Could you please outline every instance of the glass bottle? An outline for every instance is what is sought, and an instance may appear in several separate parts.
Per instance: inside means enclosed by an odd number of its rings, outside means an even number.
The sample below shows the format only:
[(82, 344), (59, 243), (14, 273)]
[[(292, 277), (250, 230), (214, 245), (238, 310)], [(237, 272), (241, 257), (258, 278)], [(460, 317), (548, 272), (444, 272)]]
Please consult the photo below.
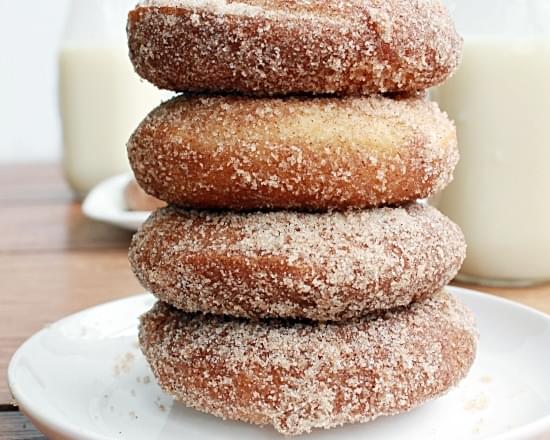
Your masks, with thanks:
[(67, 181), (78, 197), (82, 197), (94, 186), (105, 178), (129, 171), (125, 146), (130, 135), (147, 113), (160, 103), (162, 95), (155, 87), (139, 79), (129, 60), (125, 31), (128, 11), (135, 5), (135, 0), (72, 0), (70, 6), (59, 55), (59, 85), (60, 103), (63, 131), (63, 167)]
[(433, 91), (432, 96), (456, 123), (461, 157), (453, 182), (433, 203), (462, 227), (468, 246), (468, 255), (459, 277), (463, 280), (480, 284), (514, 286), (534, 284), (550, 280), (550, 3), (546, 0), (483, 0), (447, 1), (459, 30), (465, 40), (463, 60), (458, 72), (448, 81)]

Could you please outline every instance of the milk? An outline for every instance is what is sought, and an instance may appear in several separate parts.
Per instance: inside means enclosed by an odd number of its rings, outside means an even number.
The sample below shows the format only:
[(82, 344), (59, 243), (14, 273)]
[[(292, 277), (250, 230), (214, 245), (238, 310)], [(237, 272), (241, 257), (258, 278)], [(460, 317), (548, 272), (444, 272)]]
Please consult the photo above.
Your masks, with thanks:
[(461, 273), (487, 282), (509, 280), (524, 284), (550, 279), (550, 37), (505, 39), (493, 37), (466, 38), (463, 63), (454, 77), (434, 91), (433, 97), (455, 122), (457, 127), (461, 160), (455, 172), (455, 180), (442, 194), (436, 204), (438, 208), (459, 224), (464, 232), (468, 246), (467, 257)]
[(124, 45), (87, 45), (63, 47), (60, 52), (59, 63), (59, 81), (60, 103), (63, 125), (64, 156), (63, 161), (64, 169), (68, 182), (77, 194), (83, 195), (101, 180), (113, 175), (129, 171), (125, 146), (130, 135), (140, 122), (161, 100), (160, 92), (153, 86), (140, 80), (129, 61), (127, 51)]

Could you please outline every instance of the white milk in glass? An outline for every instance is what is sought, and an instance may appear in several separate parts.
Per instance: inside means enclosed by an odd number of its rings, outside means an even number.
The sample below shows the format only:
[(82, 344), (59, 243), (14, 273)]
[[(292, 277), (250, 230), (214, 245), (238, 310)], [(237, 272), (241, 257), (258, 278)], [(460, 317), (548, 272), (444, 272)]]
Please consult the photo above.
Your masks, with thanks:
[(125, 49), (117, 46), (68, 46), (61, 49), (59, 64), (60, 72), (60, 103), (63, 122), (64, 164), (65, 175), (73, 189), (79, 194), (84, 194), (103, 179), (129, 170), (125, 145), (130, 135), (147, 113), (160, 103), (159, 91), (154, 87), (141, 81), (134, 72)]
[(128, 139), (139, 123), (151, 110), (161, 102), (162, 94), (158, 89), (140, 79), (133, 69), (128, 57), (125, 35), (125, 30), (127, 11), (133, 7), (135, 1), (121, 0), (73, 0), (68, 18), (66, 35), (61, 45), (59, 57), (59, 87), (63, 134), (63, 164), (66, 177), (70, 185), (77, 195), (82, 196), (103, 179), (129, 170), (126, 149)]
[(466, 37), (462, 64), (455, 76), (433, 92), (433, 97), (455, 122), (457, 127), (461, 160), (455, 172), (455, 179), (437, 200), (436, 206), (461, 226), (468, 245), (467, 257), (461, 272), (463, 278), (487, 283), (526, 284), (550, 279), (550, 36), (528, 36), (505, 38), (494, 36)]

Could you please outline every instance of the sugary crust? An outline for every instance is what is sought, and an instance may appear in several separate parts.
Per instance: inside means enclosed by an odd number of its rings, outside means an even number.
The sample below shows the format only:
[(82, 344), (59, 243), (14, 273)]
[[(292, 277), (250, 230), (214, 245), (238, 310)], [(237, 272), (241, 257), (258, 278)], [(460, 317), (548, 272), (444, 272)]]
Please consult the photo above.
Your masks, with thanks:
[(214, 92), (236, 92), (262, 95), (308, 93), (368, 94), (401, 91), (423, 90), (442, 82), (456, 69), (460, 59), (462, 43), (446, 10), (438, 0), (244, 0), (240, 2), (219, 0), (149, 0), (142, 3), (129, 13), (128, 30), (130, 56), (138, 74), (161, 88), (179, 91)]
[(272, 425), (280, 432), (287, 435), (306, 433), (316, 428), (330, 428), (347, 423), (366, 422), (381, 416), (404, 412), (445, 393), (466, 375), (475, 357), (477, 338), (473, 317), (467, 309), (447, 293), (442, 292), (427, 300), (391, 312), (354, 321), (327, 324), (306, 322), (272, 321), (254, 322), (236, 319), (183, 313), (161, 302), (142, 317), (139, 335), (141, 347), (161, 387), (168, 393), (186, 405), (217, 416), (262, 425)]
[(361, 316), (373, 311), (402, 306), (434, 294), (455, 276), (465, 256), (464, 238), (458, 227), (434, 208), (414, 204), (401, 208), (384, 208), (362, 211), (318, 214), (289, 212), (253, 213), (246, 214), (185, 211), (170, 207), (155, 212), (133, 238), (129, 255), (131, 266), (140, 283), (163, 301), (183, 310), (253, 318), (280, 317), (304, 318), (321, 321), (346, 319)]
[(173, 204), (199, 209), (224, 209), (243, 210), (266, 209), (293, 209), (321, 211), (331, 209), (362, 208), (401, 203), (430, 196), (450, 183), (458, 157), (455, 127), (436, 105), (419, 96), (402, 99), (392, 99), (379, 96), (360, 98), (247, 98), (231, 96), (181, 96), (159, 106), (143, 121), (128, 143), (129, 160), (139, 183), (149, 194)]

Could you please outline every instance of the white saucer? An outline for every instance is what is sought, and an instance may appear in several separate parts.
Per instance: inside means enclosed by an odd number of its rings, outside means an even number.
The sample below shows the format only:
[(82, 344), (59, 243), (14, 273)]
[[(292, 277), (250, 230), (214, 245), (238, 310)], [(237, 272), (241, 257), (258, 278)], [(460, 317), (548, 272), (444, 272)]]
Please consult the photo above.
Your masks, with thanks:
[[(282, 439), (274, 430), (219, 419), (175, 404), (158, 388), (148, 367), (137, 346), (136, 334), (137, 318), (153, 304), (153, 297), (147, 294), (97, 306), (66, 318), (41, 331), (24, 343), (11, 360), (8, 375), (11, 389), (22, 410), (50, 439), (122, 439), (143, 440), (166, 439)], [(403, 415), (381, 418), (371, 423), (315, 432), (305, 439), (402, 439), (413, 440), (446, 439), (489, 439), (498, 440), (550, 438), (550, 317), (526, 307), (485, 294), (458, 288), (450, 288), (476, 315), (481, 336), (478, 357), (469, 375), (460, 386), (441, 398)]]
[(124, 191), (126, 186), (133, 176), (125, 174), (112, 177), (98, 184), (86, 197), (82, 205), (82, 209), (85, 215), (92, 219), (108, 223), (126, 229), (134, 231), (138, 230), (141, 225), (149, 216), (151, 212), (141, 211), (128, 211), (124, 198)]

